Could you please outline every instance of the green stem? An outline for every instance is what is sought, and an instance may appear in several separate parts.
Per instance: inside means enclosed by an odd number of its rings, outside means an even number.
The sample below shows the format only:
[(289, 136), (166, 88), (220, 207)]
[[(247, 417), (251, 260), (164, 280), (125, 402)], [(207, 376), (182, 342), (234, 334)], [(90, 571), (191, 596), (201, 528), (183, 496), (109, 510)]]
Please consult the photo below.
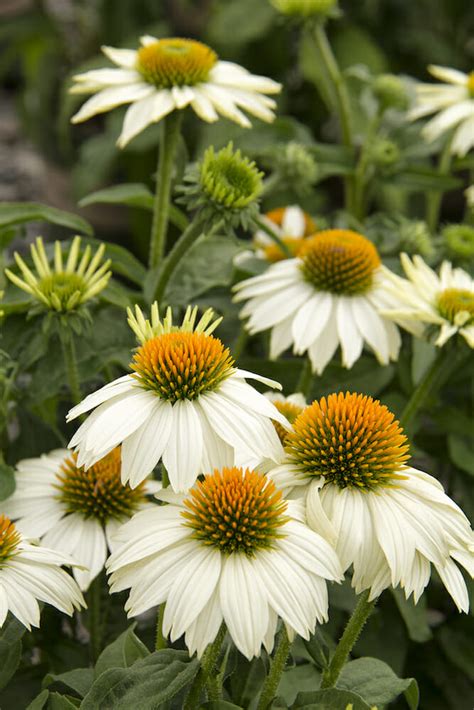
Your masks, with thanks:
[(283, 241), (280, 237), (271, 227), (265, 220), (260, 217), (255, 219), (255, 224), (270, 237), (275, 244), (280, 248), (287, 258), (293, 258), (293, 254), (291, 252), (289, 248)]
[(278, 172), (273, 172), (269, 177), (264, 180), (263, 187), (263, 195), (266, 195), (276, 189), (282, 181), (282, 175)]
[(90, 651), (92, 664), (95, 664), (102, 650), (102, 623), (101, 619), (102, 605), (102, 572), (92, 582), (88, 591), (88, 620), (90, 639)]
[(213, 677), (214, 671), (225, 635), (226, 631), (225, 625), (223, 623), (213, 643), (208, 646), (201, 659), (201, 667), (190, 689), (184, 705), (184, 710), (195, 710), (199, 705), (200, 697), (205, 685), (208, 684), (210, 695), (218, 695), (218, 697), (211, 697), (211, 700), (219, 700), (222, 693), (221, 689), (216, 687)]
[(445, 370), (453, 360), (453, 354), (451, 349), (445, 347), (439, 349), (432, 363), (425, 373), (413, 392), (403, 411), (399, 421), (402, 428), (406, 429), (416, 414), (423, 406), (427, 398), (433, 389), (435, 385), (440, 385), (441, 376), (446, 374)]
[(61, 342), (65, 367), (70, 391), (73, 403), (77, 404), (82, 400), (82, 396), (80, 387), (78, 371), (75, 345), (72, 332), (68, 331), (60, 335)]
[(367, 170), (370, 160), (370, 152), (373, 140), (379, 128), (383, 113), (377, 112), (369, 125), (365, 139), (360, 154), (357, 164), (354, 177), (354, 214), (360, 222), (365, 217), (366, 199), (365, 190), (367, 183)]
[[(353, 140), (351, 120), (351, 110), (349, 97), (344, 79), (330, 45), (323, 23), (316, 23), (314, 30), (314, 39), (324, 64), (327, 73), (333, 85), (341, 128), (343, 144), (352, 149), (353, 144)], [(352, 176), (345, 177), (346, 209), (352, 213), (354, 208), (354, 181)]]
[(367, 620), (375, 605), (376, 600), (368, 602), (369, 592), (368, 590), (361, 593), (359, 600), (349, 620), (328, 666), (324, 672), (321, 685), (321, 689), (325, 689), (334, 687), (355, 643), (359, 637), (362, 630)]
[[(442, 190), (427, 192), (426, 213), (426, 222), (431, 233), (435, 232), (438, 225), (443, 193)], [(438, 166), (438, 174), (442, 176), (448, 174), (449, 172), (452, 160), (451, 147), (454, 133), (452, 132), (450, 136), (447, 139), (444, 147), (440, 155)]]
[[(204, 230), (207, 222), (198, 214), (176, 242), (164, 261), (158, 280), (155, 292), (155, 299), (161, 304), (167, 285), (181, 260), (189, 249)], [(222, 224), (220, 221), (209, 230), (208, 234), (215, 232)]]
[(170, 207), (171, 181), (175, 157), (179, 139), (183, 113), (179, 110), (175, 110), (161, 121), (161, 133), (156, 182), (156, 188), (153, 209), (153, 216), (150, 240), (149, 263), (150, 268), (155, 267), (161, 263), (164, 254)]
[(289, 653), (291, 645), (285, 626), (283, 626), (280, 632), (275, 653), (271, 661), (270, 669), (264, 683), (257, 708), (257, 710), (267, 710), (276, 695), (281, 676), (284, 670)]
[(303, 364), (300, 376), (295, 392), (301, 392), (307, 399), (310, 393), (313, 376), (310, 359), (306, 358)]

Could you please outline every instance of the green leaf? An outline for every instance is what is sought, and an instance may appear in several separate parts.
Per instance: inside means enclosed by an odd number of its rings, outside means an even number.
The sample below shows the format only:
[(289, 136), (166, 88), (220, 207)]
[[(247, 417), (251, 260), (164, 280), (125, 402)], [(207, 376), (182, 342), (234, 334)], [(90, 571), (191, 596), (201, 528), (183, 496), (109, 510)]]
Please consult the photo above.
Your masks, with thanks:
[(15, 480), (14, 469), (6, 464), (4, 463), (0, 463), (0, 501), (2, 501), (9, 497), (14, 492), (16, 485)]
[(224, 3), (217, 4), (210, 18), (207, 31), (211, 44), (222, 46), (242, 45), (255, 40), (267, 33), (275, 20), (276, 14), (270, 3), (257, 3), (253, 0), (228, 0)]
[(415, 386), (418, 384), (433, 362), (439, 349), (434, 345), (419, 338), (413, 338), (413, 353), (411, 367), (412, 379)]
[(442, 648), (449, 660), (463, 672), (472, 681), (474, 681), (474, 646), (472, 640), (474, 636), (474, 617), (459, 617), (454, 619), (448, 624), (444, 624), (439, 630), (436, 636)]
[(26, 710), (42, 710), (46, 703), (48, 699), (50, 694), (48, 690), (44, 690), (27, 706)]
[(331, 689), (300, 693), (292, 707), (293, 710), (371, 710), (370, 706), (356, 693), (337, 689)]
[(426, 190), (443, 192), (455, 189), (463, 184), (461, 180), (447, 175), (442, 175), (431, 169), (427, 168), (418, 167), (403, 170), (395, 175), (390, 177), (389, 182), (394, 185), (413, 191), (424, 191)]
[(304, 645), (317, 667), (321, 669), (325, 668), (327, 666), (329, 658), (329, 650), (328, 645), (321, 630), (318, 627), (309, 640), (303, 640)]
[(95, 669), (95, 678), (98, 678), (102, 673), (111, 668), (126, 668), (131, 666), (138, 660), (150, 655), (150, 652), (140, 639), (135, 635), (134, 630), (136, 625), (134, 624), (124, 632), (113, 642), (102, 651), (97, 661)]
[(43, 681), (43, 688), (52, 688), (59, 691), (72, 690), (78, 694), (82, 699), (89, 690), (94, 680), (94, 671), (90, 668), (78, 668), (61, 674), (47, 674)]
[(192, 681), (199, 669), (200, 664), (197, 659), (190, 660), (186, 652), (169, 649), (165, 649), (154, 653), (138, 661), (129, 668), (115, 668), (107, 670), (98, 677), (81, 704), (81, 710), (129, 710), (134, 707), (141, 710), (155, 710), (161, 704), (166, 702), (180, 692), (183, 687)]
[[(142, 287), (145, 279), (146, 269), (144, 265), (129, 251), (126, 248), (113, 243), (107, 242), (104, 258), (110, 258), (112, 262), (111, 269), (113, 273), (122, 275), (134, 283)], [(90, 244), (92, 248), (98, 248), (103, 242), (96, 239), (83, 240), (84, 245)]]
[(2, 202), (0, 205), (0, 228), (35, 221), (42, 221), (62, 226), (78, 233), (91, 236), (94, 232), (93, 228), (87, 221), (75, 214), (37, 203), (31, 202)]
[[(150, 189), (143, 183), (127, 183), (115, 185), (93, 192), (79, 201), (79, 207), (85, 207), (94, 204), (118, 204), (145, 209), (151, 211), (153, 210), (154, 202), (154, 196)], [(188, 219), (183, 211), (173, 205), (170, 205), (170, 221), (183, 231), (188, 225)]]
[(76, 703), (74, 698), (69, 697), (58, 693), (50, 693), (48, 701), (48, 710), (70, 710), (79, 707), (79, 702)]
[(474, 477), (474, 442), (472, 436), (468, 437), (459, 436), (451, 433), (448, 437), (448, 446), (450, 458), (457, 467)]
[(357, 693), (370, 705), (384, 705), (393, 701), (401, 694), (410, 689), (409, 695), (411, 699), (410, 706), (411, 710), (415, 710), (418, 706), (418, 696), (416, 679), (412, 678), (400, 679), (386, 663), (375, 658), (366, 657), (351, 661), (345, 665), (337, 682), (337, 687), (346, 690)]
[(400, 613), (406, 625), (410, 638), (414, 641), (421, 643), (425, 642), (432, 638), (432, 633), (427, 620), (426, 600), (422, 596), (416, 606), (411, 598), (407, 600), (401, 588), (391, 589), (391, 592), (395, 600)]
[(210, 701), (205, 703), (200, 706), (199, 710), (243, 710), (242, 706), (236, 705), (230, 702), (220, 700), (218, 701)]
[(282, 697), (291, 708), (299, 692), (312, 691), (320, 685), (320, 674), (312, 663), (304, 663), (306, 664), (296, 665), (286, 669), (282, 675), (277, 690), (277, 695)]
[(0, 631), (0, 689), (5, 687), (17, 669), (21, 658), (22, 648), (22, 643), (21, 639), (27, 629), (14, 617), (10, 614)]
[[(197, 297), (216, 286), (229, 286), (233, 271), (233, 258), (242, 248), (238, 242), (230, 237), (216, 236), (207, 237), (202, 235), (193, 245), (184, 257), (169, 282), (165, 294), (165, 302), (178, 306), (186, 306), (194, 301)], [(145, 292), (148, 300), (152, 300), (153, 293), (155, 289), (156, 278), (149, 280)]]

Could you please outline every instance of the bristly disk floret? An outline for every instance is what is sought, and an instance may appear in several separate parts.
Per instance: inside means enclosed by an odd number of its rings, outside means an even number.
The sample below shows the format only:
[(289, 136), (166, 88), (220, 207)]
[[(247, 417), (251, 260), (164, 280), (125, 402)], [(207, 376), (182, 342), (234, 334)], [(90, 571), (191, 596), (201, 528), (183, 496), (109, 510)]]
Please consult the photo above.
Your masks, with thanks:
[(459, 260), (470, 260), (474, 258), (474, 227), (467, 224), (449, 224), (442, 231), (442, 236), (448, 253), (451, 258)]
[(305, 278), (318, 290), (338, 294), (351, 295), (362, 294), (370, 290), (374, 272), (380, 264), (380, 259), (375, 247), (368, 239), (357, 233), (350, 230), (326, 230), (305, 241), (299, 253), (302, 263), (301, 268)]
[(209, 73), (218, 61), (218, 56), (213, 50), (203, 43), (194, 40), (178, 38), (161, 39), (141, 47), (137, 53), (137, 70), (143, 76), (144, 80), (160, 89), (185, 86), (194, 86), (208, 79)]
[(112, 519), (121, 521), (132, 516), (145, 501), (145, 481), (132, 490), (129, 485), (123, 485), (121, 481), (121, 454), (120, 447), (116, 447), (102, 459), (86, 470), (77, 466), (77, 455), (73, 453), (61, 463), (55, 486), (58, 492), (57, 498), (65, 507), (68, 513), (78, 513), (87, 519), (92, 518), (97, 520), (103, 524)]
[(263, 175), (252, 160), (242, 155), (240, 150), (234, 151), (232, 143), (216, 153), (212, 145), (205, 151), (202, 161), (188, 169), (184, 178), (185, 185), (180, 188), (182, 195), (181, 202), (185, 203), (189, 209), (200, 209), (205, 217), (215, 222), (220, 220), (233, 227), (240, 225), (247, 229), (258, 213), (258, 203), (263, 187), (262, 179)]
[(353, 487), (363, 490), (373, 490), (382, 485), (389, 485), (403, 476), (400, 472), (409, 457), (407, 439), (394, 416), (384, 405), (368, 396), (346, 392), (328, 395), (308, 406), (293, 422), (293, 429), (286, 437), (286, 448), (292, 461), (308, 476), (323, 476), (326, 483), (334, 483), (340, 488)]
[(37, 238), (35, 244), (31, 245), (31, 256), (36, 270), (36, 274), (28, 267), (20, 255), (15, 251), (14, 258), (24, 278), (21, 278), (8, 269), (4, 270), (10, 280), (17, 286), (31, 295), (43, 309), (63, 314), (78, 310), (85, 303), (97, 295), (106, 287), (111, 276), (110, 259), (100, 264), (105, 251), (105, 245), (101, 244), (93, 256), (89, 244), (85, 249), (80, 259), (81, 237), (75, 236), (64, 264), (61, 242), (56, 241), (54, 245), (54, 264), (50, 265), (41, 236)]
[(282, 535), (279, 530), (289, 519), (284, 515), (287, 505), (272, 481), (256, 471), (233, 467), (214, 471), (213, 475), (207, 475), (203, 481), (198, 481), (196, 487), (190, 491), (189, 496), (184, 502), (187, 510), (182, 513), (188, 527), (193, 528), (193, 537), (206, 545), (214, 546), (227, 555), (240, 552), (250, 557), (258, 550), (271, 548)]
[(275, 9), (282, 13), (282, 14), (306, 19), (310, 18), (321, 19), (333, 15), (337, 10), (337, 0), (270, 0)]
[(8, 517), (0, 514), (0, 567), (13, 557), (15, 554), (21, 539), (21, 537), (15, 526)]

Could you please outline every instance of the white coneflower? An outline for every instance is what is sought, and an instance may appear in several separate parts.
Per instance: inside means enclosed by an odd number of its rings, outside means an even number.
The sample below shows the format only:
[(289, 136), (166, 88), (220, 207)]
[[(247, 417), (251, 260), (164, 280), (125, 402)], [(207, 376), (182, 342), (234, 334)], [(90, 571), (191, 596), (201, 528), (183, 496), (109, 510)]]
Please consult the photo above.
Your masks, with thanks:
[(126, 607), (128, 615), (137, 615), (153, 606), (166, 602), (162, 631), (173, 641), (183, 634), (191, 655), (196, 651), (200, 657), (207, 645), (213, 641), (223, 621), (237, 647), (248, 659), (260, 655), (262, 644), (271, 652), (278, 618), (282, 618), (288, 629), (307, 639), (317, 623), (327, 620), (327, 580), (341, 580), (340, 562), (328, 543), (293, 516), (293, 505), (285, 501), (270, 480), (254, 471), (231, 468), (216, 471), (197, 484), (182, 501), (138, 514), (120, 530), (119, 536), (123, 543), (106, 563), (111, 575), (111, 592), (132, 588)]
[(432, 563), (459, 610), (467, 611), (469, 605), (467, 588), (456, 562), (474, 576), (474, 538), (467, 519), (458, 506), (445, 494), (441, 485), (435, 478), (408, 465), (407, 439), (392, 413), (378, 401), (360, 394), (338, 393), (314, 402), (297, 417), (286, 439), (287, 459), (268, 474), (278, 487), (304, 495), (308, 525), (334, 545), (345, 571), (353, 564), (352, 583), (358, 593), (370, 589), (370, 599), (374, 599), (387, 587), (401, 585), (407, 598), (412, 594), (416, 603), (429, 581)]
[(271, 419), (286, 427), (289, 423), (266, 398), (245, 382), (245, 378), (253, 378), (271, 387), (281, 388), (279, 384), (267, 378), (236, 368), (229, 351), (220, 340), (211, 334), (221, 320), (213, 321), (213, 312), (210, 308), (196, 325), (197, 309), (188, 308), (181, 326), (173, 326), (170, 308), (162, 323), (156, 302), (152, 307), (151, 322), (145, 319), (138, 306), (135, 317), (129, 309), (129, 322), (140, 343), (131, 364), (134, 373), (117, 379), (86, 398), (69, 412), (69, 421), (90, 410), (95, 410), (73, 436), (69, 446), (78, 448), (78, 465), (91, 466), (118, 444), (122, 443), (122, 481), (134, 488), (150, 474), (160, 459), (166, 467), (173, 490), (184, 492), (192, 486), (199, 474), (215, 466), (256, 465), (263, 457), (278, 461), (282, 448)]
[(375, 246), (365, 237), (349, 230), (326, 230), (306, 239), (297, 257), (272, 265), (264, 274), (250, 278), (236, 285), (236, 301), (248, 300), (241, 312), (241, 318), (249, 317), (246, 327), (251, 334), (271, 329), (270, 357), (275, 358), (292, 345), (296, 354), (308, 353), (314, 371), (321, 374), (340, 344), (343, 365), (349, 369), (361, 355), (364, 343), (368, 344), (382, 365), (397, 359), (400, 345), (400, 335), (393, 323), (379, 315), (378, 310), (390, 303), (384, 287), (387, 279)]
[(431, 75), (445, 83), (439, 84), (433, 84), (417, 83), (416, 88), (416, 103), (408, 117), (413, 120), (436, 113), (437, 115), (424, 126), (422, 132), (427, 141), (434, 141), (448, 131), (454, 130), (451, 145), (451, 152), (462, 157), (474, 146), (474, 71), (467, 74), (458, 70), (434, 65), (429, 65), (428, 70)]
[(51, 549), (31, 543), (21, 534), (7, 517), (0, 515), (0, 628), (2, 627), (9, 611), (28, 629), (40, 625), (40, 610), (38, 602), (48, 603), (71, 616), (75, 610), (85, 605), (83, 597), (75, 581), (61, 566), (74, 564), (71, 558)]
[(468, 273), (460, 268), (454, 268), (450, 262), (446, 261), (442, 263), (438, 274), (429, 267), (419, 255), (414, 256), (412, 260), (405, 254), (401, 254), (401, 261), (408, 280), (391, 273), (387, 274), (391, 287), (399, 302), (397, 307), (383, 310), (385, 316), (391, 318), (410, 331), (418, 335), (419, 324), (423, 324), (436, 330), (435, 344), (441, 347), (453, 336), (458, 333), (463, 337), (470, 347), (474, 349), (474, 281)]
[[(276, 234), (289, 250), (292, 256), (296, 256), (304, 242), (305, 238), (316, 232), (316, 226), (312, 218), (297, 205), (293, 205), (285, 207), (274, 209), (264, 215), (262, 220), (268, 224), (269, 229)], [(254, 234), (253, 243), (256, 249), (256, 255), (272, 263), (288, 258), (279, 245), (262, 229), (258, 229)]]
[[(291, 425), (307, 405), (307, 403), (302, 393), (295, 393), (285, 397), (281, 393), (269, 392), (263, 393), (275, 406), (278, 410), (287, 420)], [(284, 445), (289, 430), (283, 427), (277, 422), (273, 423), (280, 438), (282, 445)]]
[(87, 470), (77, 467), (77, 455), (67, 450), (57, 450), (36, 458), (20, 461), (16, 467), (16, 489), (13, 495), (0, 503), (0, 509), (12, 519), (20, 532), (30, 538), (40, 538), (46, 546), (72, 556), (84, 568), (72, 570), (81, 590), (86, 591), (92, 581), (103, 569), (109, 549), (113, 549), (113, 533), (138, 510), (148, 505), (146, 496), (155, 492), (162, 486), (158, 482), (146, 481), (133, 490), (127, 485), (122, 485), (120, 474), (120, 449), (116, 448)]
[(101, 50), (117, 67), (92, 70), (72, 77), (76, 83), (70, 91), (74, 93), (94, 94), (71, 119), (75, 124), (124, 104), (131, 104), (126, 113), (118, 145), (122, 148), (135, 136), (152, 123), (158, 122), (173, 111), (183, 109), (189, 105), (202, 120), (212, 122), (218, 120), (220, 114), (244, 127), (252, 125), (241, 109), (264, 121), (271, 122), (274, 118), (275, 101), (265, 95), (278, 93), (282, 86), (269, 78), (253, 75), (237, 64), (219, 60), (217, 54), (205, 44), (191, 39), (175, 38), (158, 39), (150, 36), (143, 36), (139, 50), (121, 49), (104, 46)]
[(5, 273), (12, 282), (21, 289), (28, 293), (45, 308), (59, 312), (69, 312), (79, 307), (102, 291), (107, 285), (111, 275), (110, 266), (110, 259), (101, 264), (105, 249), (104, 243), (100, 245), (93, 257), (90, 246), (86, 247), (81, 258), (80, 253), (81, 237), (75, 236), (66, 259), (63, 258), (61, 242), (56, 241), (54, 247), (54, 264), (50, 265), (41, 236), (37, 238), (35, 244), (31, 245), (31, 255), (37, 274), (33, 273), (19, 254), (15, 252), (14, 256), (23, 278), (14, 273), (9, 269), (5, 269)]

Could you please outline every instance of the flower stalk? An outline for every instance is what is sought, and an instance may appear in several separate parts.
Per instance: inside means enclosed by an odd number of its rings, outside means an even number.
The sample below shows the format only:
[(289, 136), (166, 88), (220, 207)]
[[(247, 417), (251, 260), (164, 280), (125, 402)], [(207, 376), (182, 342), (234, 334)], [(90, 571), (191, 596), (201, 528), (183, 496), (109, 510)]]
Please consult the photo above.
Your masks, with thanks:
[(271, 227), (268, 223), (269, 222), (259, 217), (255, 219), (255, 223), (258, 228), (267, 234), (285, 255), (288, 258), (293, 258), (293, 255), (287, 245)]
[(201, 663), (201, 667), (190, 689), (184, 705), (184, 710), (193, 710), (199, 706), (200, 697), (205, 685), (210, 686), (209, 695), (219, 697), (211, 697), (210, 700), (218, 700), (221, 694), (216, 688), (212, 678), (219, 656), (221, 648), (226, 632), (225, 624), (222, 624), (218, 633), (213, 643), (208, 646), (202, 657)]
[(423, 376), (417, 386), (414, 390), (403, 411), (400, 418), (400, 426), (406, 430), (419, 410), (423, 407), (428, 397), (435, 387), (441, 385), (441, 378), (445, 379), (446, 373), (446, 369), (453, 360), (453, 354), (450, 348), (439, 348), (432, 363)]
[(269, 707), (277, 692), (278, 686), (287, 661), (291, 645), (285, 626), (283, 625), (281, 630), (279, 636), (275, 653), (272, 659), (269, 672), (263, 686), (258, 705), (256, 710), (267, 710)]
[(66, 373), (72, 400), (74, 404), (78, 404), (82, 400), (82, 396), (78, 371), (76, 351), (73, 334), (69, 330), (66, 332), (62, 331), (60, 337)]
[(150, 239), (149, 265), (152, 269), (161, 263), (165, 250), (170, 207), (171, 183), (174, 162), (181, 132), (182, 111), (175, 111), (162, 120), (160, 144), (156, 182), (156, 189), (153, 208), (153, 215)]
[(365, 590), (359, 597), (359, 600), (349, 620), (328, 666), (324, 672), (321, 685), (321, 689), (331, 688), (335, 686), (343, 667), (347, 661), (352, 650), (361, 633), (363, 628), (373, 609), (377, 600), (368, 601), (369, 591)]

